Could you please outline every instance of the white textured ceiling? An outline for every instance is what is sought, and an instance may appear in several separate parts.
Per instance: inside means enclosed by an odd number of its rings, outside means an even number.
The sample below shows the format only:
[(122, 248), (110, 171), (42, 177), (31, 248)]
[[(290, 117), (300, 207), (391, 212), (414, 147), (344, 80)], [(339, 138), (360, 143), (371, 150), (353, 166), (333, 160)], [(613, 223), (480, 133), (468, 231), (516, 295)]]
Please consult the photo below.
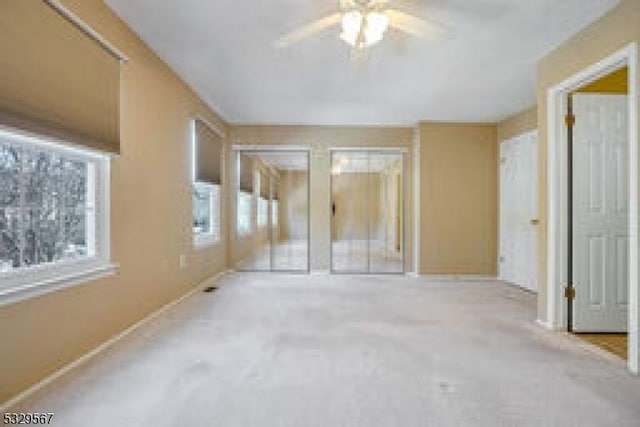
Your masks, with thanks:
[(264, 124), (411, 125), (421, 120), (464, 121), (497, 121), (534, 103), (536, 63), (539, 58), (617, 4), (619, 0), (390, 0), (392, 7), (444, 23), (454, 31), (452, 39), (436, 43), (409, 37), (391, 30), (381, 43), (371, 49), (365, 64), (357, 68), (349, 59), (349, 47), (339, 39), (336, 28), (284, 50), (273, 48), (273, 42), (285, 33), (322, 16), (338, 11), (338, 0), (105, 0), (212, 108), (230, 122)]

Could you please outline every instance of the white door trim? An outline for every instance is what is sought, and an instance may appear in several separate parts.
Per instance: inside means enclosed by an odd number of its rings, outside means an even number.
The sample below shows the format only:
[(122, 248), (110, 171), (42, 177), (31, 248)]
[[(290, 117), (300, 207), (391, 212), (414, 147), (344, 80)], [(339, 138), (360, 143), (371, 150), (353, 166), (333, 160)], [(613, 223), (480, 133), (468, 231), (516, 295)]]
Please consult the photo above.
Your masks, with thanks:
[(566, 326), (566, 303), (563, 290), (566, 283), (567, 250), (566, 239), (567, 230), (566, 187), (567, 182), (566, 155), (567, 141), (562, 118), (565, 110), (567, 94), (585, 84), (595, 80), (625, 65), (629, 67), (629, 201), (630, 205), (629, 218), (629, 336), (628, 368), (635, 373), (639, 373), (640, 368), (639, 339), (639, 316), (640, 303), (638, 257), (640, 253), (638, 229), (639, 225), (639, 177), (640, 161), (638, 157), (639, 149), (639, 127), (638, 113), (640, 109), (638, 62), (638, 50), (637, 43), (632, 43), (548, 90), (547, 95), (548, 126), (547, 163), (548, 174), (547, 251), (547, 324), (556, 330)]

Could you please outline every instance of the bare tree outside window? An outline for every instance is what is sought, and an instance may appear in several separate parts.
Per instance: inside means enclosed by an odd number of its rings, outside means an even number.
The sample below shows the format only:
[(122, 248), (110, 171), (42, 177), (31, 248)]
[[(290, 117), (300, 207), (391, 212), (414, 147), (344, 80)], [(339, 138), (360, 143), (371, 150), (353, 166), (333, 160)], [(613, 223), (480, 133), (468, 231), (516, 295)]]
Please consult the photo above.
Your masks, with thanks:
[(0, 273), (6, 273), (15, 269), (85, 257), (89, 254), (87, 232), (87, 217), (92, 213), (87, 198), (89, 169), (90, 163), (76, 160), (56, 151), (24, 146), (5, 141), (0, 141)]

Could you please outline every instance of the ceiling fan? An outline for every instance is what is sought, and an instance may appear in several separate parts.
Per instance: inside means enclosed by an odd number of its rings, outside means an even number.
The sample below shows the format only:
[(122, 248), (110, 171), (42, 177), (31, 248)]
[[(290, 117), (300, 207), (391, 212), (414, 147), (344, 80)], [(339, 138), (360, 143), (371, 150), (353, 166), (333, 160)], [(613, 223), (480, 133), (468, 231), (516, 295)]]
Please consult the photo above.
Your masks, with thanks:
[(340, 11), (312, 22), (285, 35), (276, 41), (275, 46), (279, 48), (285, 48), (337, 25), (341, 27), (340, 38), (355, 49), (360, 50), (373, 46), (382, 40), (389, 27), (416, 37), (434, 40), (443, 39), (451, 33), (449, 29), (442, 25), (433, 21), (420, 18), (388, 7), (389, 0), (339, 0)]

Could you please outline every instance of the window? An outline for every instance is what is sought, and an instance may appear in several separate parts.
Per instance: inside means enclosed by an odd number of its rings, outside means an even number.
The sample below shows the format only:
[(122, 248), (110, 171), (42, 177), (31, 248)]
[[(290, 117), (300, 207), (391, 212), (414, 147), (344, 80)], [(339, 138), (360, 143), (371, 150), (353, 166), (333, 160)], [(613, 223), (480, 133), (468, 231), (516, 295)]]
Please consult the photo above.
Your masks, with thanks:
[(267, 224), (268, 206), (268, 201), (262, 197), (258, 197), (258, 202), (257, 221), (258, 227), (264, 228)]
[(193, 181), (192, 196), (192, 229), (195, 246), (206, 246), (218, 243), (221, 237), (220, 227), (221, 203), (220, 195), (221, 189), (221, 153), (223, 142), (219, 133), (211, 126), (199, 119), (195, 119), (192, 123)]
[(278, 200), (273, 200), (272, 203), (272, 224), (274, 228), (278, 228), (279, 210), (279, 204)]
[(245, 235), (251, 233), (252, 203), (253, 195), (245, 191), (238, 191), (237, 208), (237, 233), (240, 235)]
[(60, 281), (53, 280), (63, 276), (67, 279), (76, 274), (85, 274), (87, 270), (105, 271), (113, 268), (108, 263), (108, 234), (109, 228), (107, 207), (108, 187), (108, 157), (88, 151), (58, 145), (38, 138), (0, 129), (0, 295), (14, 293), (27, 284), (31, 288)]
[(193, 188), (193, 232), (197, 242), (200, 239), (204, 240), (208, 239), (212, 243), (220, 241), (220, 215), (215, 212), (219, 212), (220, 200), (220, 186), (201, 183), (194, 183)]

